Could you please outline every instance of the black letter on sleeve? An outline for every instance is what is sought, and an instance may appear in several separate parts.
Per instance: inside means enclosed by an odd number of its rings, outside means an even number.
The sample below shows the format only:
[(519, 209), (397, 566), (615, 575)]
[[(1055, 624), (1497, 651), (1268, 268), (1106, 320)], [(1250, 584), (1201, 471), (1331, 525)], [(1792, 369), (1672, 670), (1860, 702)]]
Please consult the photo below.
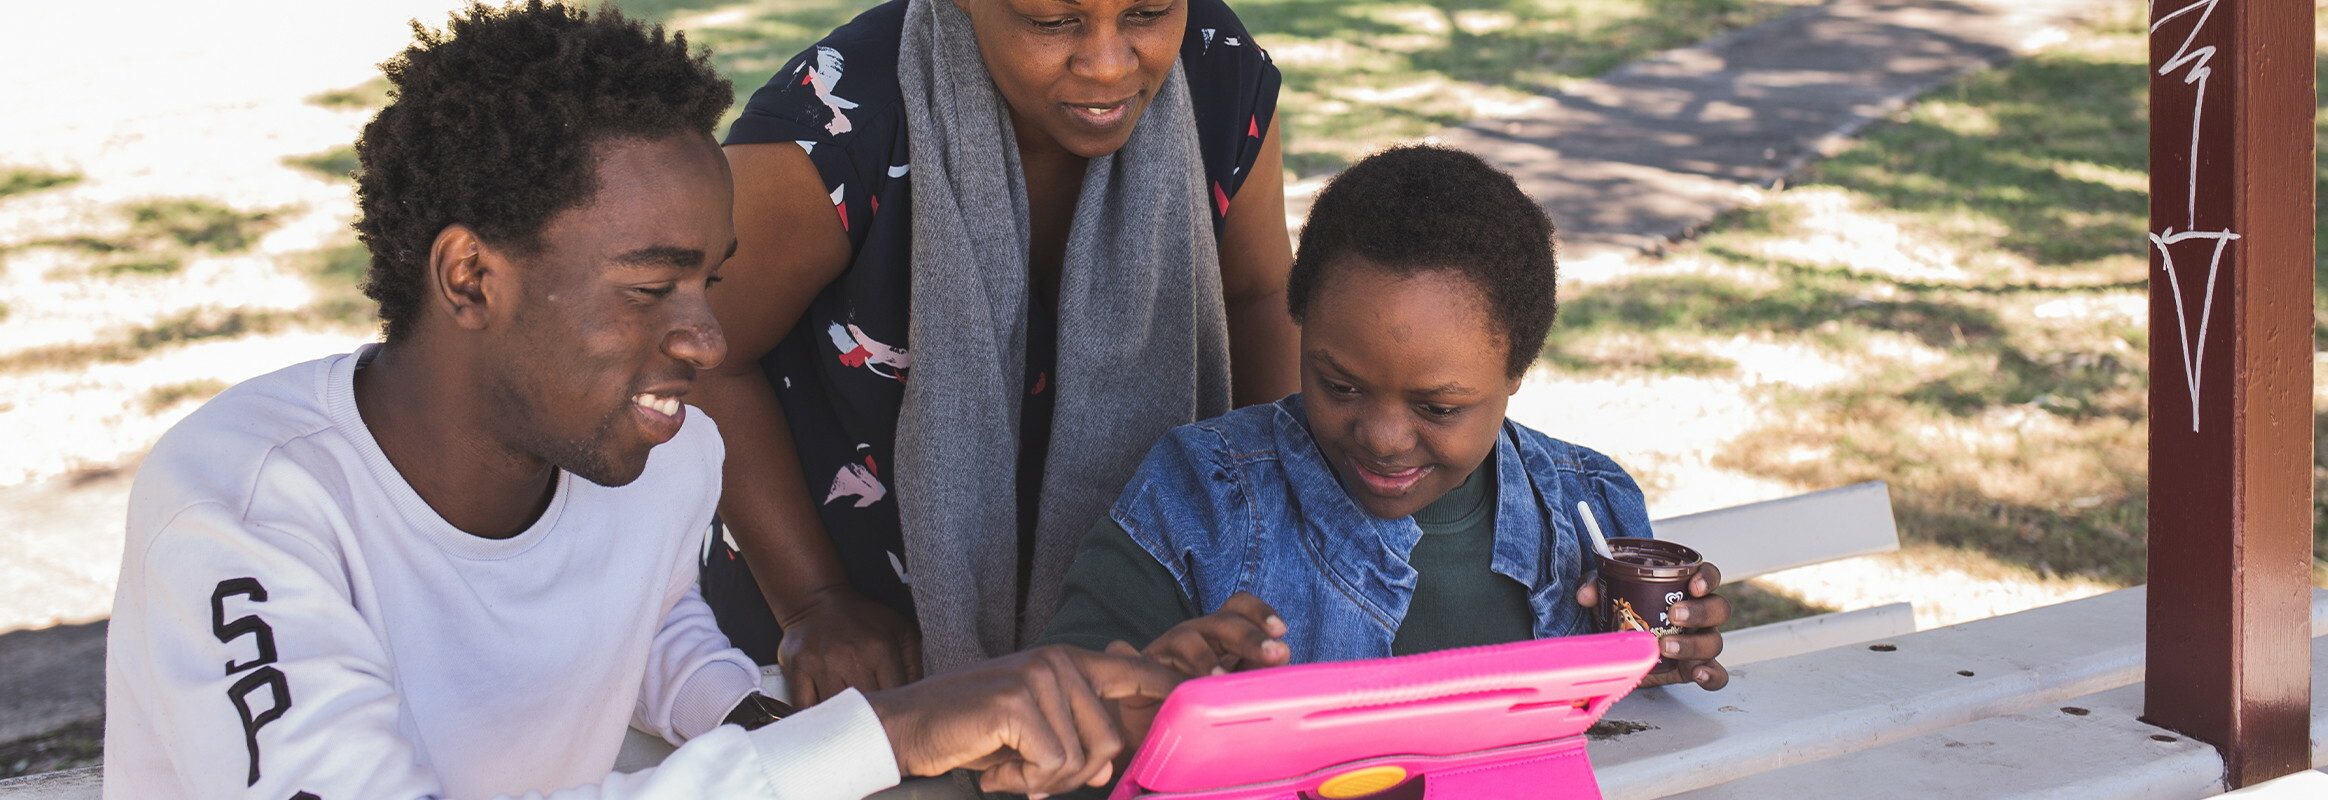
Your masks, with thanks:
[[(260, 776), (258, 733), (262, 727), (280, 717), (292, 704), (286, 676), (271, 664), (276, 662), (277, 654), (271, 628), (256, 615), (246, 615), (230, 622), (225, 619), (224, 600), (232, 596), (248, 596), (252, 602), (265, 602), (268, 598), (266, 590), (255, 578), (245, 577), (221, 581), (211, 598), (214, 634), (222, 644), (247, 635), (256, 635), (257, 656), (247, 663), (225, 662), (225, 674), (231, 676), (240, 672), (249, 671), (229, 689), (228, 695), (241, 719), (249, 755), (248, 785), (254, 785)], [(272, 702), (266, 709), (254, 714), (249, 701), (250, 695), (263, 687), (269, 689)]]

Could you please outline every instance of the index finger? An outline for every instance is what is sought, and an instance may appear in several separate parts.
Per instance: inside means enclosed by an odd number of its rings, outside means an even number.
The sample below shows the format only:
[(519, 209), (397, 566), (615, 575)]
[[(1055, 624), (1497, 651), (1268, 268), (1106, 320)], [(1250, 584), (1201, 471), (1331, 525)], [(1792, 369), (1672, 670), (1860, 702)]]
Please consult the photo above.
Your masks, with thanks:
[(1179, 672), (1143, 658), (1130, 658), (1066, 646), (1065, 651), (1076, 668), (1086, 676), (1095, 693), (1102, 699), (1115, 700), (1138, 698), (1161, 701), (1185, 678)]

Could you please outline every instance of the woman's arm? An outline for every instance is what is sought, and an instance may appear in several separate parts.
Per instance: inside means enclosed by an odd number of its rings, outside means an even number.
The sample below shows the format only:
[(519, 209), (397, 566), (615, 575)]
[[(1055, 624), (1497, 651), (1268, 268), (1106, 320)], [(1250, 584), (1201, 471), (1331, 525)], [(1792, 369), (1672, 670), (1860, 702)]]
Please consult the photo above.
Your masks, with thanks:
[(1252, 169), (1233, 200), (1220, 241), (1220, 260), (1230, 342), (1233, 398), (1236, 406), (1271, 402), (1298, 390), (1298, 333), (1290, 320), (1286, 304), (1287, 277), (1292, 259), (1292, 245), (1285, 222), (1283, 169), (1279, 121), (1273, 118)]
[(721, 271), (726, 281), (710, 297), (730, 347), (726, 361), (698, 384), (699, 405), (719, 423), (727, 449), (719, 511), (784, 634), (778, 655), (795, 704), (807, 706), (852, 687), (870, 691), (899, 685), (919, 675), (918, 633), (909, 619), (857, 593), (847, 582), (812, 501), (786, 418), (758, 362), (793, 328), (811, 300), (846, 269), (852, 250), (815, 167), (801, 148), (788, 142), (725, 147), (735, 187), (734, 213), (738, 250)]

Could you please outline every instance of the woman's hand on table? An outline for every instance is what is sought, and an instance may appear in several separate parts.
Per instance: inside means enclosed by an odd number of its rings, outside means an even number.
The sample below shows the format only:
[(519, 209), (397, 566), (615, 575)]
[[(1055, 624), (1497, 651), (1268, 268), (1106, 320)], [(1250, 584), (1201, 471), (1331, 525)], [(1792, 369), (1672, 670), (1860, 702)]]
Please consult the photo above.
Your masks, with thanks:
[(818, 593), (815, 600), (790, 619), (779, 620), (783, 633), (777, 656), (793, 704), (805, 708), (853, 687), (865, 693), (897, 687), (921, 678), (922, 669), (918, 628), (899, 613), (842, 585)]
[[(1648, 687), (1688, 682), (1710, 691), (1722, 689), (1730, 679), (1727, 670), (1717, 659), (1724, 645), (1719, 626), (1727, 623), (1731, 611), (1729, 602), (1716, 592), (1722, 582), (1719, 567), (1709, 562), (1701, 563), (1688, 585), (1686, 598), (1673, 604), (1668, 612), (1670, 620), (1686, 630), (1659, 637), (1660, 655), (1676, 662), (1676, 669), (1653, 672), (1640, 685)], [(1576, 593), (1577, 602), (1588, 609), (1599, 604), (1599, 586), (1596, 573), (1586, 573)]]

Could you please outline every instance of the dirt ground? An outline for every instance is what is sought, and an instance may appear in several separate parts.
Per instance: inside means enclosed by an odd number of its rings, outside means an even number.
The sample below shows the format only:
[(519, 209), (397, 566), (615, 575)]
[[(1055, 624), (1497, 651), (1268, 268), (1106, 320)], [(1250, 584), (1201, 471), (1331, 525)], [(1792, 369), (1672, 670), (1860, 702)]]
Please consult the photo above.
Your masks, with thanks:
[[(318, 96), (364, 84), (410, 36), (405, 20), (440, 21), (457, 3), (441, 0), (390, 0), (329, 4), (260, 0), (222, 6), (143, 0), (127, 4), (37, 4), (16, 9), (0, 65), (0, 168), (77, 176), (63, 185), (0, 197), (0, 432), (0, 553), (0, 633), (102, 619), (108, 612), (120, 551), (121, 513), (138, 459), (155, 438), (216, 390), (281, 366), (350, 348), (374, 335), (361, 318), (327, 310), (338, 298), (313, 276), (345, 265), (353, 203), (348, 183), (310, 165), (352, 142), (366, 115), (360, 107), (336, 107)], [(1740, 342), (1728, 349), (1741, 368), (1722, 377), (1533, 375), (1512, 408), (1514, 419), (1609, 451), (1641, 476), (1657, 517), (1792, 494), (1802, 488), (1715, 465), (1720, 454), (1757, 422), (1757, 386), (1830, 382), (1850, 368), (1811, 350), (1764, 342)], [(1903, 556), (1859, 560), (1774, 576), (1767, 583), (1818, 608), (1853, 608), (1914, 599), (1925, 627), (2001, 613), (2106, 590), (2094, 582), (2027, 578), (1974, 564), (1938, 565)], [(239, 248), (196, 239), (157, 245), (140, 240), (139, 208), (194, 200), (250, 235)], [(1570, 268), (1575, 286), (1637, 271), (1638, 264), (1617, 257)]]

